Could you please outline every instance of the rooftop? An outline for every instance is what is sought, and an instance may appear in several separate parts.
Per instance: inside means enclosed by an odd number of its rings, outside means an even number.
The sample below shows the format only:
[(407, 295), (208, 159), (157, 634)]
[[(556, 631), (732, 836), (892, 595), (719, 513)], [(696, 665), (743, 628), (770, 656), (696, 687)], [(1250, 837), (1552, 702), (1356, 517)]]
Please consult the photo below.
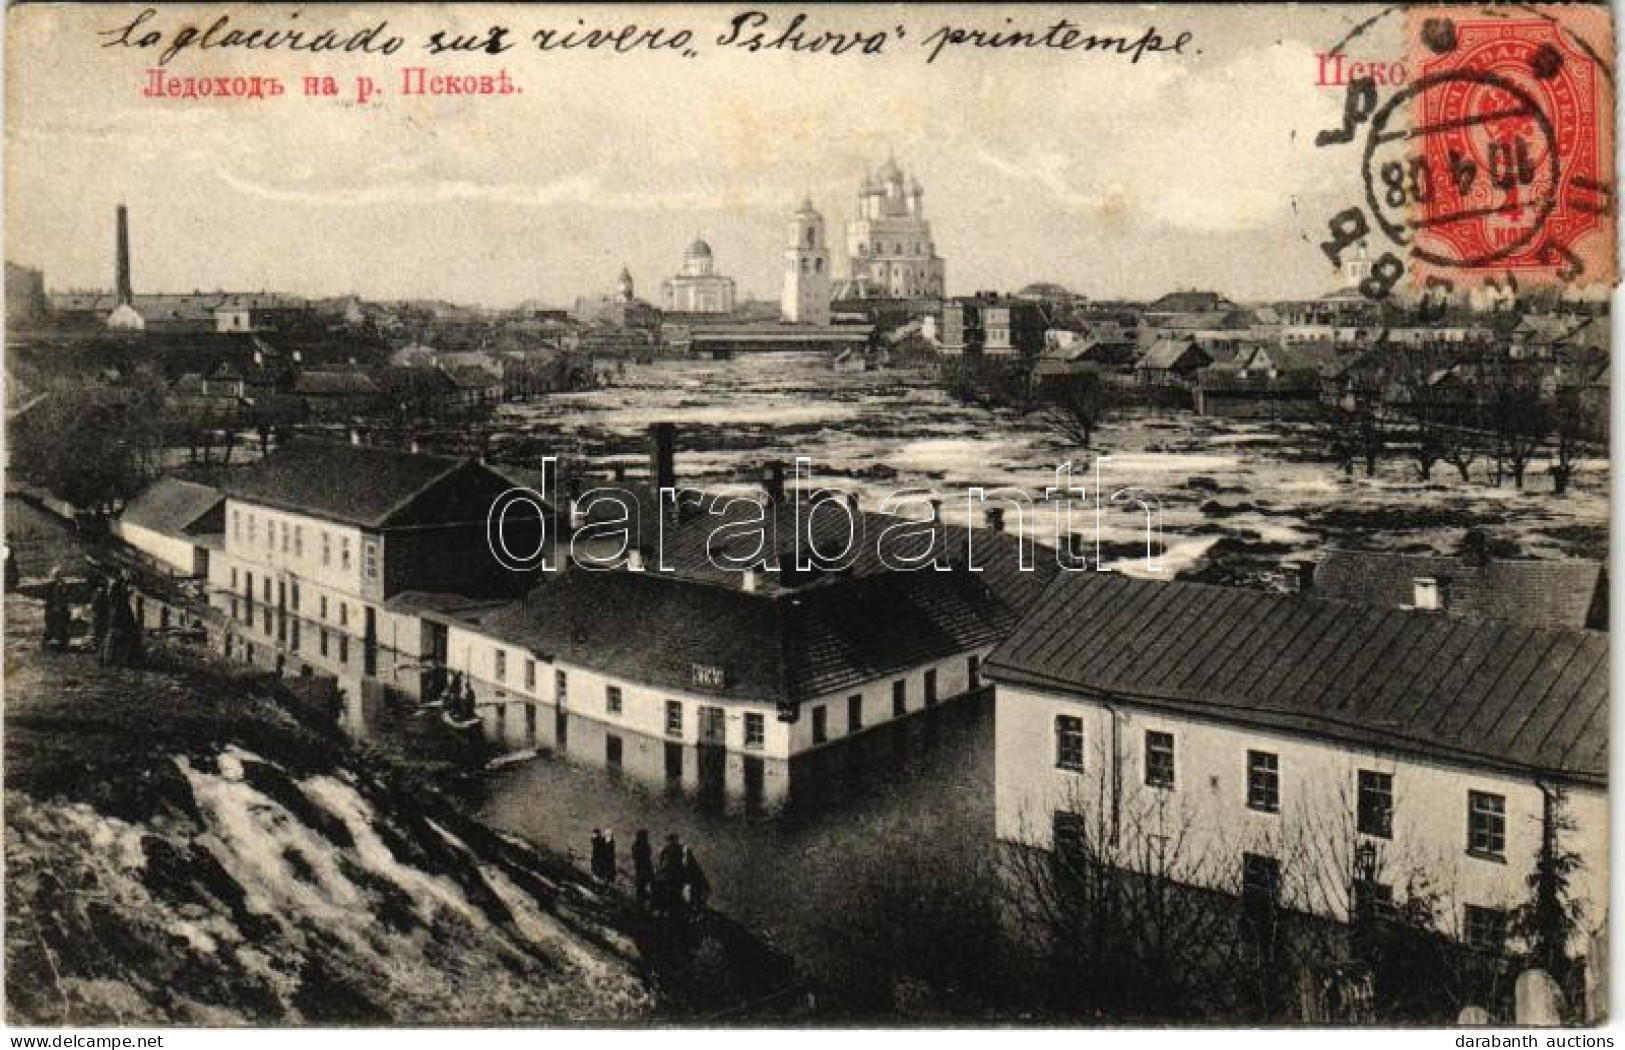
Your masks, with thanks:
[[(474, 461), (358, 445), (299, 439), (233, 474), (223, 487), (230, 498), (349, 524), (375, 528), (413, 517), (476, 519), (484, 517), (486, 506), (479, 502), (510, 487), (500, 476)], [(472, 484), (442, 490), (446, 498), (434, 500), (431, 508), (420, 497), (451, 483), (456, 475), (470, 476)]]
[(1581, 560), (1521, 560), (1407, 555), (1388, 552), (1329, 550), (1315, 569), (1314, 591), (1321, 596), (1393, 608), (1408, 607), (1414, 600), (1414, 583), (1419, 577), (1438, 580), (1444, 591), (1443, 613), (1450, 616), (1518, 623), (1532, 626), (1605, 629), (1607, 625), (1606, 566), (1600, 562)]
[(223, 503), (224, 495), (217, 488), (165, 476), (157, 480), (128, 503), (120, 517), (121, 524), (137, 526), (167, 536), (178, 538), (188, 537), (195, 531), (202, 531), (200, 525), (207, 515)]
[(1145, 581), (1108, 573), (1067, 573), (1050, 586), (1019, 627), (988, 659), (989, 675), (1001, 681), (1322, 737), (1359, 746), (1401, 750), (1435, 759), (1605, 783), (1609, 708), (1607, 633), (1569, 628), (1543, 628), (1190, 583)]

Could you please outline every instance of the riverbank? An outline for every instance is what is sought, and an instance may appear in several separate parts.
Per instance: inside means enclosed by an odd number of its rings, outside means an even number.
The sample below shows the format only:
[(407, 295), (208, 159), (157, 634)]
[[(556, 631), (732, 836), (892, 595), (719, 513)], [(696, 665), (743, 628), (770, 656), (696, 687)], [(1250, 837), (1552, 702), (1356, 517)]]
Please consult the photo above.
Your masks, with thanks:
[(780, 1017), (791, 1000), (774, 994), (794, 984), (788, 963), (721, 916), (677, 931), (654, 926), (620, 895), (600, 889), (559, 856), (490, 831), (421, 777), (353, 746), (303, 712), (283, 685), (181, 649), (156, 646), (146, 670), (102, 669), (89, 654), (40, 651), (41, 602), (28, 594), (6, 595), (6, 709), (7, 1018), (24, 1024), (642, 1023), (701, 1018), (760, 1002)]

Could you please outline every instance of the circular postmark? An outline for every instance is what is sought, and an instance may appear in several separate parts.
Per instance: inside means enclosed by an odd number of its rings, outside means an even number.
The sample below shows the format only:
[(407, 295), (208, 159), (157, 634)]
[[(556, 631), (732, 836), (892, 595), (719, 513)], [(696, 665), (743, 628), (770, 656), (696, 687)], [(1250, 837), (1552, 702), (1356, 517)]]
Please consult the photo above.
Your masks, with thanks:
[(1362, 175), (1367, 203), (1375, 223), (1394, 244), (1407, 249), (1413, 258), (1437, 266), (1479, 269), (1521, 253), (1535, 243), (1557, 205), (1561, 181), (1559, 142), (1555, 125), (1533, 94), (1513, 81), (1492, 71), (1463, 70), (1429, 74), (1392, 95), (1371, 117), (1363, 159)]

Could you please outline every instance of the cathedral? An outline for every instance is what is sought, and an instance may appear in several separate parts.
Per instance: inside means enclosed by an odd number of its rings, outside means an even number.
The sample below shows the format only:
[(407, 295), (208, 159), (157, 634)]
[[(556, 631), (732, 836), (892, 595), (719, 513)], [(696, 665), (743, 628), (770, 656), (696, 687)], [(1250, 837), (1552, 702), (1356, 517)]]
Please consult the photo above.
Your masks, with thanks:
[(669, 312), (685, 313), (730, 314), (735, 308), (735, 283), (732, 278), (716, 274), (711, 247), (702, 239), (697, 237), (686, 249), (680, 273), (663, 281), (663, 308)]
[(847, 226), (847, 250), (850, 281), (837, 292), (837, 299), (942, 297), (945, 287), (945, 263), (936, 253), (929, 222), (923, 215), (923, 189), (917, 179), (907, 178), (894, 160), (889, 159), (878, 172), (865, 177), (858, 193), (855, 216)]

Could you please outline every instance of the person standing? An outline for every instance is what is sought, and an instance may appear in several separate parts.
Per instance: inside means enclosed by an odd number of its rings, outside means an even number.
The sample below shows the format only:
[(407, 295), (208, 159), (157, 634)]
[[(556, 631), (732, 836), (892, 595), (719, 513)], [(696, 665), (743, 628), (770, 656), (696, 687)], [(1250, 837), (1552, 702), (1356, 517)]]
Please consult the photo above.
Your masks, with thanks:
[(656, 910), (664, 914), (677, 914), (681, 909), (683, 901), (683, 886), (682, 847), (676, 834), (669, 834), (659, 856), (659, 860), (654, 879)]
[(591, 837), (590, 871), (593, 877), (601, 880), (603, 876), (604, 854), (604, 840), (601, 829), (593, 828)]
[(5, 544), (4, 585), (6, 593), (15, 593), (20, 583), (20, 569), (14, 550), (9, 544)]
[(62, 568), (56, 565), (51, 571), (44, 591), (44, 632), (41, 647), (48, 649), (65, 649), (68, 643), (71, 615), (66, 584), (62, 577)]
[(91, 578), (92, 593), (90, 602), (92, 651), (99, 655), (105, 642), (109, 620), (112, 580), (104, 577), (99, 573), (94, 573)]
[(685, 847), (683, 851), (683, 880), (687, 890), (689, 903), (696, 917), (703, 915), (706, 909), (710, 891), (710, 884), (692, 849)]
[(649, 904), (650, 892), (654, 876), (653, 853), (646, 829), (637, 829), (631, 850), (636, 900), (641, 907)]
[(612, 884), (616, 881), (618, 869), (618, 862), (616, 846), (614, 839), (613, 829), (605, 827), (604, 832), (604, 873), (602, 877), (606, 882)]
[(109, 589), (109, 606), (107, 631), (101, 650), (101, 661), (105, 666), (120, 667), (136, 666), (140, 661), (140, 629), (131, 606), (130, 588), (127, 580), (121, 576), (115, 578)]

